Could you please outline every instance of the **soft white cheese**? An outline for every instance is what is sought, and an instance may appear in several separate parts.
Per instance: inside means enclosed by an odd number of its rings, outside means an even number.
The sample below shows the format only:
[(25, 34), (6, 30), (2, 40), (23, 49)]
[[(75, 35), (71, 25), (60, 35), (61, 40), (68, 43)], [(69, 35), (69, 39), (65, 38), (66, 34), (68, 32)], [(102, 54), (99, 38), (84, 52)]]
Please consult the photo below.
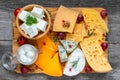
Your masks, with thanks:
[(32, 16), (30, 13), (24, 10), (22, 10), (18, 15), (18, 17), (21, 21), (26, 22), (26, 20), (27, 16), (31, 15)]
[(41, 18), (45, 17), (44, 14), (44, 10), (40, 8), (36, 7), (34, 7), (31, 12), (33, 16), (34, 15), (36, 17)]
[[(64, 71), (63, 73), (68, 76), (74, 76), (78, 74), (84, 69), (86, 61), (85, 62), (85, 58), (83, 52), (78, 48), (76, 48), (71, 54), (68, 59), (68, 61), (65, 66)], [(74, 65), (73, 61), (74, 63), (76, 60), (77, 62), (76, 66), (73, 67), (73, 63)]]
[(38, 23), (36, 25), (37, 29), (43, 32), (45, 32), (46, 28), (48, 23), (45, 21), (41, 19), (38, 19)]
[(26, 33), (31, 37), (29, 38), (32, 38), (38, 34), (38, 31), (36, 27), (36, 24), (33, 25), (26, 29)]
[(24, 34), (28, 34), (26, 31), (26, 29), (30, 27), (30, 25), (29, 27), (26, 23), (22, 23), (24, 24), (20, 25), (20, 28), (26, 33)]

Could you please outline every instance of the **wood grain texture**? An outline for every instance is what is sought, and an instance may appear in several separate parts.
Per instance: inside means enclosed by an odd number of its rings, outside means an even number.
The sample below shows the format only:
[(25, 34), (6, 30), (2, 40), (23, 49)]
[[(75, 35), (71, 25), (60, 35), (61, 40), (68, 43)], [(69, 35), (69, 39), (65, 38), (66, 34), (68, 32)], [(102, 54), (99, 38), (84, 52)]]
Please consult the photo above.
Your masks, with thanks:
[(43, 74), (24, 75), (12, 73), (5, 70), (1, 65), (1, 62), (0, 65), (0, 80), (119, 80), (120, 78), (120, 42), (120, 0), (0, 0), (0, 60), (2, 55), (3, 54), (7, 51), (12, 51), (12, 20), (13, 12), (15, 8), (22, 7), (28, 4), (34, 3), (35, 4), (40, 4), (47, 7), (57, 7), (61, 5), (61, 4), (65, 6), (72, 7), (103, 7), (107, 9), (109, 13), (109, 25), (110, 33), (108, 34), (109, 46), (109, 60), (113, 68), (113, 71), (109, 73), (103, 74), (81, 74), (74, 77), (69, 77), (65, 76), (58, 78), (57, 76), (56, 78), (54, 77), (47, 76)]

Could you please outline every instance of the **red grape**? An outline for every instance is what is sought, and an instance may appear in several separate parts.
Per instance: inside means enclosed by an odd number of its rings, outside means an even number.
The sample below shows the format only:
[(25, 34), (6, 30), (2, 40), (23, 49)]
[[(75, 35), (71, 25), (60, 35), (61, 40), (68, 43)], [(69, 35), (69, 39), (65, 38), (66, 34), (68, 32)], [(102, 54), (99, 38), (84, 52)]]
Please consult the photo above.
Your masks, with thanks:
[(14, 15), (17, 16), (21, 9), (20, 8), (16, 8), (14, 11)]
[(100, 14), (102, 18), (106, 18), (108, 14), (107, 10), (102, 10), (100, 13)]
[(101, 45), (102, 49), (105, 51), (108, 47), (108, 43), (107, 42), (103, 42)]
[(63, 39), (65, 37), (65, 33), (61, 32), (59, 32), (57, 36), (59, 40), (60, 39)]
[(88, 73), (92, 72), (92, 68), (90, 66), (86, 66), (85, 71), (87, 73)]
[(29, 69), (28, 68), (28, 67), (23, 65), (22, 67), (21, 65), (21, 72), (23, 73), (27, 73)]
[(77, 19), (77, 23), (79, 23), (84, 20), (84, 17), (81, 15), (79, 15)]

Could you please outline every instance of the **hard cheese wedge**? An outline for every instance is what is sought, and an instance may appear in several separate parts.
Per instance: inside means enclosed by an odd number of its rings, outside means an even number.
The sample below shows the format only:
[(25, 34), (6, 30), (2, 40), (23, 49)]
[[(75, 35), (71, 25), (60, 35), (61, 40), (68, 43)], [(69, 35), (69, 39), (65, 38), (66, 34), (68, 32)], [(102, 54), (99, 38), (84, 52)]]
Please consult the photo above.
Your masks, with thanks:
[(45, 46), (41, 48), (43, 49), (39, 52), (38, 57), (35, 63), (39, 68), (43, 70), (44, 68), (48, 63), (51, 59), (55, 53), (54, 51)]
[[(53, 27), (53, 31), (62, 32), (67, 32), (72, 33), (77, 19), (79, 12), (65, 7), (64, 6), (60, 6), (60, 7), (57, 12), (54, 23)], [(68, 22), (69, 26), (68, 27), (64, 27), (63, 25), (63, 21), (64, 21)]]
[(59, 59), (58, 53), (57, 52), (54, 56), (48, 63), (45, 67), (43, 71), (45, 74), (52, 76), (62, 76), (62, 69)]
[(86, 61), (85, 62), (85, 58), (83, 52), (78, 48), (76, 48), (71, 54), (68, 59), (68, 63), (67, 61), (66, 65), (64, 69), (64, 72), (63, 73), (68, 76), (74, 76), (78, 74), (84, 69)]
[(99, 12), (97, 10), (93, 9), (83, 9), (82, 11), (84, 18), (85, 23), (88, 25), (88, 29), (90, 30), (91, 29), (98, 28), (102, 28), (104, 31), (109, 32), (108, 28), (105, 22), (101, 17)]
[(112, 68), (107, 59), (104, 55), (104, 53), (98, 41), (94, 39), (96, 38), (93, 37), (88, 38), (84, 39), (84, 41), (80, 43), (82, 49), (84, 53), (88, 63), (95, 72), (101, 72), (99, 73), (108, 72), (112, 70)]
[(37, 40), (38, 47), (41, 48), (44, 46), (45, 46), (52, 50), (56, 52), (58, 49), (57, 47), (51, 39), (46, 35), (45, 36)]
[(75, 50), (76, 47), (77, 49), (78, 43), (79, 42), (76, 42), (68, 40), (60, 40), (61, 43), (67, 52), (67, 53), (71, 53), (74, 49)]

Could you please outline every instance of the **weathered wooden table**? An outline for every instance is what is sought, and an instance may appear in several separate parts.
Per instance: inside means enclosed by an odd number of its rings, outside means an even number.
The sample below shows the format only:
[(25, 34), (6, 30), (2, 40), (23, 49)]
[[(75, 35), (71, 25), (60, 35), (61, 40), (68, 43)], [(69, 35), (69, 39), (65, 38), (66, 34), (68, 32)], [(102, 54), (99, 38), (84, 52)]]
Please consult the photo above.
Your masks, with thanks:
[(38, 74), (26, 75), (13, 73), (9, 72), (2, 67), (1, 65), (1, 59), (0, 61), (0, 80), (120, 80), (120, 0), (0, 0), (0, 60), (1, 58), (1, 56), (7, 51), (12, 51), (12, 20), (13, 12), (15, 8), (22, 7), (28, 4), (40, 4), (47, 7), (57, 7), (62, 4), (63, 5), (69, 7), (103, 7), (107, 9), (109, 13), (109, 25), (110, 33), (108, 34), (109, 48), (109, 60), (113, 68), (113, 71), (108, 73), (102, 74), (80, 74), (76, 76), (72, 77), (62, 76), (64, 77), (53, 77), (47, 76), (43, 74)]

